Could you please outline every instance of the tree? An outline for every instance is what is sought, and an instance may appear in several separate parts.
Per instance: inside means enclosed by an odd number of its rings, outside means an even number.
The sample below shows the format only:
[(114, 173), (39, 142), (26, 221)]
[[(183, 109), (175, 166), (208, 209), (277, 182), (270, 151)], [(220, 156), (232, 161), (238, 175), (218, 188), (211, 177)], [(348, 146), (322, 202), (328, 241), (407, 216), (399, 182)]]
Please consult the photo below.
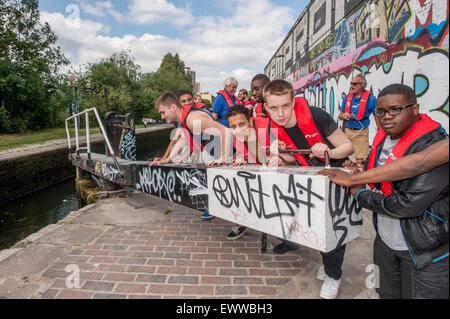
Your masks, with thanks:
[[(142, 117), (146, 116), (154, 118), (159, 118), (159, 114), (153, 107), (158, 97), (165, 92), (172, 92), (176, 94), (179, 91), (185, 89), (192, 89), (192, 84), (191, 77), (185, 74), (184, 67), (184, 62), (179, 58), (178, 54), (173, 55), (167, 54), (163, 59), (160, 67), (157, 72), (141, 73), (141, 67), (136, 62), (130, 51), (122, 51), (114, 53), (109, 57), (101, 59), (95, 63), (88, 63), (85, 71), (76, 75), (77, 81), (73, 84), (80, 88), (81, 95), (80, 110), (95, 107), (102, 113), (105, 113), (104, 92), (104, 88), (108, 88), (109, 111), (114, 111), (121, 114), (132, 113), (138, 121)], [(89, 94), (85, 93), (88, 88)]]
[(101, 113), (105, 113), (105, 104), (104, 89), (108, 90), (108, 99), (109, 111), (113, 111), (121, 114), (125, 114), (135, 109), (134, 104), (134, 98), (140, 89), (139, 82), (141, 75), (141, 67), (135, 62), (134, 58), (129, 51), (121, 51), (112, 54), (110, 57), (104, 58), (95, 63), (88, 63), (85, 72), (76, 75), (77, 80), (74, 84), (78, 87), (81, 93), (80, 110), (95, 107)]
[(0, 106), (0, 131), (11, 132), (23, 130), (27, 128), (36, 129), (52, 126), (59, 122), (67, 101), (67, 93), (68, 87), (64, 85), (63, 77), (57, 73), (60, 67), (69, 63), (59, 47), (55, 46), (56, 38), (48, 23), (41, 24), (38, 6), (38, 2), (34, 0), (0, 0), (0, 83), (4, 96), (4, 106)]
[(152, 86), (157, 92), (161, 94), (165, 92), (172, 92), (176, 94), (179, 90), (193, 90), (192, 79), (190, 75), (185, 73), (185, 65), (177, 53), (173, 57), (171, 53), (165, 55), (163, 59), (160, 67), (157, 72), (154, 73), (152, 77)]
[(140, 82), (140, 83), (142, 89), (140, 97), (142, 102), (135, 104), (141, 106), (146, 116), (153, 118), (160, 118), (160, 115), (154, 107), (155, 102), (160, 95), (166, 92), (171, 92), (175, 94), (182, 90), (192, 90), (192, 79), (190, 75), (185, 73), (185, 64), (180, 58), (178, 54), (173, 55), (169, 53), (164, 56), (160, 66), (156, 72), (144, 74)]

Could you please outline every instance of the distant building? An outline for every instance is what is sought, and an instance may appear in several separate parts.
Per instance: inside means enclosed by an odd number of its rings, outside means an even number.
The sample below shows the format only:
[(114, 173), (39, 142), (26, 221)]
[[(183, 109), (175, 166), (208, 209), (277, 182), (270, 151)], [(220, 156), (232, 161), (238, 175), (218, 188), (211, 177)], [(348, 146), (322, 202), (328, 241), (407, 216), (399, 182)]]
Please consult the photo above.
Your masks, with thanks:
[(186, 74), (190, 74), (192, 79), (192, 88), (193, 88), (195, 92), (193, 93), (199, 92), (197, 91), (196, 90), (196, 83), (197, 85), (196, 78), (196, 72), (189, 67), (185, 67), (185, 70)]
[(195, 94), (199, 94), (201, 90), (200, 83), (195, 83), (194, 92)]
[[(415, 89), (421, 111), (440, 123), (448, 132), (449, 126), (449, 82), (442, 79), (449, 79), (449, 1), (435, 0), (394, 0), (390, 1), (372, 0), (311, 0), (296, 21), (265, 67), (265, 73), (271, 80), (282, 79), (292, 83), (297, 95), (303, 95), (308, 101), (309, 105), (322, 108), (337, 120), (343, 100), (350, 90), (350, 83), (355, 75), (362, 73), (368, 82), (368, 89), (376, 94), (389, 84), (402, 83)], [(376, 132), (376, 125), (372, 123), (371, 130), (372, 137)]]

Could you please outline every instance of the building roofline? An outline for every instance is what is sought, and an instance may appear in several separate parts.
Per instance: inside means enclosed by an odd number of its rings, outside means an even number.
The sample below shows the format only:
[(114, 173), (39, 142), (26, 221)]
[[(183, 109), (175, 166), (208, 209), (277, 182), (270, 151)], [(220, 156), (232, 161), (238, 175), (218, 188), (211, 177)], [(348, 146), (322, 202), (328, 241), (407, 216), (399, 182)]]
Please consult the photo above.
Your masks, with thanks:
[(265, 71), (267, 68), (276, 55), (277, 53), (287, 40), (291, 34), (297, 26), (303, 17), (307, 12), (312, 4), (313, 2), (314, 4), (315, 0), (311, 0), (305, 8), (297, 19), (296, 21), (279, 46), (275, 51), (275, 52), (271, 58), (270, 57), (269, 61), (264, 68)]

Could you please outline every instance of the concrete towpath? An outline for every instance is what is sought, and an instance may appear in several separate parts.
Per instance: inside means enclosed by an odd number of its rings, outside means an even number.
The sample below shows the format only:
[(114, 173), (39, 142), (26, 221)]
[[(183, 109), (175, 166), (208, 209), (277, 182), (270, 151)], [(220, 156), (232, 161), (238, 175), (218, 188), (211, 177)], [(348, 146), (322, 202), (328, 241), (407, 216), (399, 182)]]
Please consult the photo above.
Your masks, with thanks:
[[(322, 282), (315, 278), (315, 272), (321, 263), (320, 252), (304, 247), (284, 255), (274, 255), (271, 248), (280, 242), (269, 235), (267, 254), (260, 253), (261, 234), (250, 229), (240, 240), (232, 241), (225, 239), (233, 224), (218, 218), (205, 221), (200, 218), (200, 212), (177, 205), (143, 193), (134, 193), (124, 198), (109, 198), (70, 214), (60, 222), (49, 226), (23, 240), (10, 249), (0, 252), (0, 298), (89, 299), (106, 299), (143, 298), (160, 299), (175, 298), (180, 299), (213, 298), (269, 298), (273, 299), (318, 298)], [(362, 237), (348, 244), (343, 271), (342, 285), (338, 298), (378, 298), (374, 290), (365, 287), (370, 273), (366, 272), (367, 266), (372, 264), (372, 245), (374, 237), (369, 213), (364, 211), (364, 227)], [(75, 284), (79, 273), (79, 286)]]

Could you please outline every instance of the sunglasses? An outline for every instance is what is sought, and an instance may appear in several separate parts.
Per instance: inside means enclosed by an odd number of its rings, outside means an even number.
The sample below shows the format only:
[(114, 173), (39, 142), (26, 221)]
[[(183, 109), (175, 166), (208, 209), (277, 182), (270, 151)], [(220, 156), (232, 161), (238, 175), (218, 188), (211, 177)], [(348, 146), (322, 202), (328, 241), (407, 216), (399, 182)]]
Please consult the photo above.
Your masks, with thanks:
[(363, 82), (351, 82), (351, 84), (350, 82), (351, 86), (356, 86), (362, 83)]

